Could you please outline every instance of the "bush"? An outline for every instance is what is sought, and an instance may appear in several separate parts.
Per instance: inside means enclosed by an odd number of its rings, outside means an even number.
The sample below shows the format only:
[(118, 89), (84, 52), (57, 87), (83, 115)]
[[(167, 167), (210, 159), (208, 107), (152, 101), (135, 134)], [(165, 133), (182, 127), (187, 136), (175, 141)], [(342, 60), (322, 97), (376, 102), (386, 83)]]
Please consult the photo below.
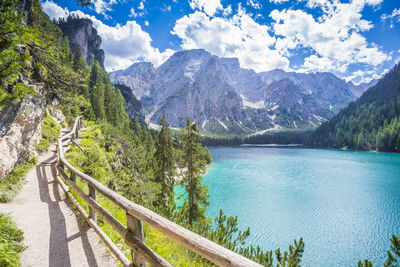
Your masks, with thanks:
[(44, 151), (49, 147), (51, 143), (57, 140), (60, 134), (61, 127), (59, 123), (50, 115), (48, 111), (46, 111), (46, 116), (43, 122), (42, 127), (42, 138), (38, 144), (36, 145), (36, 149), (40, 152)]
[(13, 266), (21, 266), (19, 261), (20, 257), (20, 253), (26, 248), (20, 243), (23, 239), (23, 232), (19, 229), (16, 226), (12, 219), (9, 215), (0, 213), (0, 266), (4, 267)]

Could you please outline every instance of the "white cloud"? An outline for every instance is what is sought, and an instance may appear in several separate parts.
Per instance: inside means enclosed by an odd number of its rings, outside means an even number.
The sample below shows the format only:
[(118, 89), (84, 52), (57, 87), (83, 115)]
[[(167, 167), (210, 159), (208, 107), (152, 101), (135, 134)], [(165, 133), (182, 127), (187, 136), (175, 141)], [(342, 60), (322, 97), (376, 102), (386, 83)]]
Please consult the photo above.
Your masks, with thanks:
[(144, 12), (139, 12), (137, 13), (133, 7), (131, 7), (130, 12), (130, 14), (128, 16), (132, 18), (142, 17), (144, 16)]
[(269, 27), (265, 25), (261, 25), (255, 22), (250, 16), (240, 9), (238, 14), (234, 15), (231, 19), (221, 18), (211, 18), (202, 12), (197, 11), (178, 20), (177, 20), (172, 33), (182, 39), (182, 49), (188, 49), (203, 48), (215, 55), (222, 57), (238, 57), (242, 67), (248, 68), (252, 68), (258, 71), (270, 70), (275, 68), (288, 69), (290, 60), (280, 55), (277, 50), (271, 49), (275, 42), (275, 38), (270, 36), (268, 32)]
[(105, 18), (109, 18), (109, 16), (105, 13), (108, 11), (112, 11), (111, 6), (117, 3), (117, 0), (108, 0), (110, 1), (102, 0), (94, 0), (93, 3), (95, 12), (98, 14), (102, 14)]
[(171, 11), (171, 7), (169, 4), (168, 6), (164, 4), (163, 5), (161, 8), (161, 11), (164, 12), (170, 12)]
[[(150, 61), (156, 66), (160, 65), (162, 63), (174, 53), (174, 50), (168, 49), (162, 52), (152, 46), (152, 40), (149, 34), (142, 30), (141, 26), (134, 21), (127, 21), (125, 25), (118, 24), (114, 27), (109, 26), (92, 16), (86, 14), (81, 11), (77, 11), (69, 12), (68, 9), (56, 8), (56, 4), (48, 4), (44, 11), (52, 18), (66, 17), (70, 14), (77, 15), (77, 16), (91, 19), (95, 28), (102, 39), (102, 49), (104, 49), (106, 55), (105, 64), (107, 71), (109, 71), (126, 68), (133, 63), (141, 60)], [(58, 11), (62, 10), (65, 12), (54, 12), (54, 10)]]
[(384, 1), (382, 0), (366, 0), (366, 4), (368, 5), (375, 6), (379, 5)]
[(64, 9), (53, 2), (48, 0), (42, 4), (43, 10), (51, 19), (63, 17), (64, 18), (68, 16), (69, 12), (67, 8), (64, 8)]
[[(327, 0), (310, 0), (308, 3), (309, 7), (313, 7), (320, 6), (325, 14), (316, 19), (311, 15), (301, 10), (275, 10), (270, 13), (270, 17), (275, 21), (272, 26), (276, 35), (281, 36), (278, 40), (276, 46), (280, 53), (286, 55), (295, 49), (304, 48), (311, 49), (312, 55), (304, 59), (304, 65), (299, 68), (305, 71), (337, 71), (345, 73), (349, 65), (354, 64), (364, 64), (374, 66), (379, 65), (386, 61), (391, 59), (391, 56), (382, 51), (376, 45), (368, 43), (365, 37), (359, 33), (367, 31), (373, 27), (372, 23), (362, 19), (361, 13), (366, 3), (362, 0), (355, 0), (350, 3), (340, 3), (337, 1), (332, 2)], [(377, 5), (379, 1), (374, 1)]]
[(189, 0), (189, 4), (192, 9), (194, 10), (196, 9), (203, 10), (207, 15), (212, 16), (219, 10), (222, 10), (223, 8), (220, 2), (220, 0)]
[(142, 0), (139, 4), (138, 9), (140, 10), (144, 10), (144, 3)]
[(270, 2), (272, 2), (276, 4), (278, 4), (289, 1), (290, 0), (270, 0)]
[(396, 9), (393, 10), (392, 14), (388, 15), (389, 14), (384, 14), (381, 16), (381, 20), (384, 21), (389, 20), (390, 22), (390, 27), (393, 28), (394, 26), (394, 22), (400, 22), (400, 8)]
[(145, 26), (147, 26), (148, 28), (149, 24), (149, 21), (145, 20), (144, 22)]
[(261, 9), (262, 6), (261, 5), (257, 0), (247, 0), (247, 5), (251, 6), (255, 9)]
[(228, 5), (228, 7), (224, 9), (223, 14), (223, 16), (230, 16), (228, 15), (232, 14), (232, 9), (231, 5)]

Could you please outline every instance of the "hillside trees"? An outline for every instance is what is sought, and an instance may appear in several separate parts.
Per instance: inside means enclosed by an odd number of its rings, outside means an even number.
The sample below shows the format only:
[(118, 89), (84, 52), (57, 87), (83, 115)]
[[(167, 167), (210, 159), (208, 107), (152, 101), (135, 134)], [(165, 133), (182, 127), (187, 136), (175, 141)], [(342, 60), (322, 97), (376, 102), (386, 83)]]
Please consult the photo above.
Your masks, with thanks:
[(25, 66), (24, 60), (28, 60), (29, 56), (25, 50), (24, 43), (24, 36), (25, 30), (22, 24), (23, 18), (22, 11), (18, 8), (21, 4), (20, 1), (10, 0), (3, 0), (0, 5), (0, 111), (6, 104), (20, 99), (26, 95), (33, 94), (36, 92), (29, 86), (24, 84), (20, 79), (22, 71)]
[(356, 101), (351, 103), (328, 122), (323, 123), (309, 139), (308, 143), (315, 146), (320, 146), (340, 148), (344, 147), (363, 150), (374, 150), (394, 152), (400, 152), (400, 72), (400, 64), (398, 64), (388, 73), (374, 86), (369, 89)]
[(130, 123), (129, 118), (125, 110), (125, 103), (120, 91), (115, 88), (111, 83), (105, 70), (101, 68), (100, 64), (96, 60), (91, 67), (90, 75), (88, 85), (90, 97), (90, 100), (96, 120), (100, 122), (102, 121), (106, 121), (112, 124), (113, 126), (121, 128), (128, 128)]

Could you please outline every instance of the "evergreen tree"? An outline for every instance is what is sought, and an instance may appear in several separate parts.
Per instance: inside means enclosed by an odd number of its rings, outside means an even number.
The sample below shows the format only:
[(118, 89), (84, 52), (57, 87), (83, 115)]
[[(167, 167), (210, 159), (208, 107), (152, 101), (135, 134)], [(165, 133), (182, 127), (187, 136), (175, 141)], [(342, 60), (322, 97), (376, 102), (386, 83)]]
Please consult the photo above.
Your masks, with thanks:
[(73, 58), (72, 55), (69, 44), (69, 40), (67, 36), (64, 36), (62, 39), (61, 46), (61, 50), (60, 59), (63, 60), (64, 63), (71, 63)]
[(29, 60), (29, 56), (24, 45), (25, 43), (23, 38), (24, 34), (24, 27), (22, 23), (23, 19), (22, 13), (20, 9), (21, 2), (13, 0), (2, 0), (0, 6), (0, 110), (6, 105), (11, 102), (20, 99), (26, 95), (36, 93), (33, 89), (18, 80), (21, 75), (25, 65), (23, 60)]
[(189, 117), (187, 119), (186, 127), (182, 129), (182, 140), (184, 164), (184, 168), (185, 166), (183, 181), (188, 197), (189, 223), (191, 226), (195, 222), (197, 222), (205, 218), (205, 210), (208, 204), (209, 204), (207, 200), (209, 196), (208, 191), (208, 187), (202, 184), (202, 176), (205, 172), (206, 164), (202, 157), (204, 154), (202, 146), (200, 142), (202, 138), (197, 127), (197, 122), (192, 124)]
[(86, 65), (86, 64), (83, 58), (82, 59), (82, 54), (80, 46), (78, 45), (75, 50), (73, 61), (73, 67), (75, 71), (82, 70)]
[(170, 129), (164, 115), (159, 123), (163, 126), (157, 136), (156, 149), (154, 156), (156, 163), (155, 169), (156, 173), (155, 174), (156, 182), (160, 183), (162, 191), (160, 197), (160, 201), (166, 206), (168, 200), (170, 196), (173, 191), (175, 170), (175, 159), (174, 150), (172, 142), (172, 137)]
[(103, 81), (102, 76), (102, 70), (98, 62), (94, 62), (94, 64), (92, 64), (90, 76), (89, 80), (90, 98), (92, 106), (96, 119), (100, 121), (105, 120), (106, 118), (105, 110), (104, 105), (105, 98), (104, 93), (105, 93)]
[(383, 266), (386, 267), (396, 267), (400, 266), (400, 238), (394, 235), (393, 234), (391, 241), (391, 251), (388, 251), (387, 254), (388, 258), (386, 262), (385, 262)]

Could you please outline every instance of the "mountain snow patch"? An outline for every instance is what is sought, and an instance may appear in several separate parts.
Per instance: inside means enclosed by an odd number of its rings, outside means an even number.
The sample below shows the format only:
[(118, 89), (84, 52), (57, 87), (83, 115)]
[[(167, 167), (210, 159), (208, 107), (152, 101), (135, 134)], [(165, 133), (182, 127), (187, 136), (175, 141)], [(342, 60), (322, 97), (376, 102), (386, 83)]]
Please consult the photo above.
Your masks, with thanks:
[(257, 109), (265, 108), (265, 104), (263, 100), (256, 102), (250, 102), (244, 95), (240, 94), (241, 98), (242, 98), (244, 107), (252, 108)]

